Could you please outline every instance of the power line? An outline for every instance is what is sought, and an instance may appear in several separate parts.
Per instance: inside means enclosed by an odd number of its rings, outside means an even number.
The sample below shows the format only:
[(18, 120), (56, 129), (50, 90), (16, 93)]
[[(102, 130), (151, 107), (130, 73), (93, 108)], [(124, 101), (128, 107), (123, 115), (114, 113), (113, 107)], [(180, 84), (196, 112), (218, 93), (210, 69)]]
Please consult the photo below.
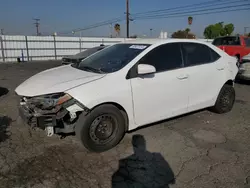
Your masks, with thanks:
[(244, 7), (250, 5), (250, 4), (242, 4), (240, 5), (234, 5), (221, 7), (213, 8), (204, 9), (189, 11), (169, 13), (161, 14), (146, 16), (148, 15), (144, 16), (136, 17), (133, 19), (139, 19), (144, 18), (142, 19), (146, 18), (144, 19), (151, 18), (166, 18), (164, 17), (169, 16), (183, 14), (191, 14), (196, 13), (210, 11), (212, 10), (227, 9), (239, 7)]
[(200, 3), (197, 3), (189, 5), (184, 5), (176, 7), (172, 7), (165, 9), (161, 9), (149, 11), (141, 12), (133, 14), (134, 16), (138, 15), (142, 15), (156, 13), (168, 11), (181, 9), (190, 7), (194, 8), (201, 5), (214, 4), (215, 2), (215, 4), (219, 2), (224, 2), (233, 1), (231, 0), (211, 0), (213, 1), (208, 1)]
[[(200, 13), (192, 14), (192, 16), (204, 15), (213, 14), (219, 13), (232, 12), (239, 11), (250, 10), (250, 6), (249, 8), (242, 8), (229, 10), (219, 11), (215, 11), (203, 13)], [(147, 18), (142, 18), (138, 20), (141, 20), (153, 19), (168, 18), (172, 18), (185, 17), (191, 15), (189, 14), (185, 14), (181, 15), (175, 15), (171, 16), (159, 17), (161, 18), (157, 17)]]
[[(198, 13), (201, 12), (213, 10), (224, 9), (239, 7), (242, 6), (250, 5), (250, 4), (235, 5), (223, 7), (218, 7), (216, 6), (220, 5), (236, 3), (250, 1), (248, 0), (240, 0), (236, 1), (228, 0), (211, 0), (213, 1), (208, 1), (206, 2), (193, 4), (184, 6), (174, 7), (166, 9), (162, 9), (158, 10), (144, 12), (132, 14), (130, 14), (134, 16), (133, 19), (140, 20), (152, 19), (161, 18), (165, 18), (172, 17), (170, 18), (176, 17), (189, 16), (191, 15), (186, 15), (192, 13), (192, 16), (196, 15), (211, 14), (209, 13)], [(82, 28), (80, 28), (73, 30), (75, 32), (77, 32), (92, 29), (103, 26), (112, 24), (113, 23), (121, 21), (123, 21), (126, 19), (122, 16), (120, 16), (120, 17), (90, 25)], [(218, 13), (221, 12), (232, 12), (237, 10), (228, 10), (226, 11), (219, 11)], [(204, 7), (212, 7), (209, 9), (203, 9), (197, 10), (198, 9), (196, 8), (202, 8)], [(192, 9), (196, 9), (192, 11), (185, 11), (188, 7)], [(68, 32), (63, 33), (65, 34), (71, 33), (72, 32), (72, 30)], [(249, 10), (247, 9), (236, 9), (239, 10)], [(175, 11), (179, 9), (185, 9), (183, 10)], [(168, 11), (167, 13), (163, 14), (163, 12), (165, 12)], [(217, 8), (213, 8), (215, 5)], [(213, 13), (217, 13), (218, 12), (211, 12)], [(162, 12), (162, 14), (158, 13)], [(181, 15), (181, 14), (185, 14), (185, 15)]]
[(77, 32), (86, 30), (98, 27), (112, 24), (116, 22), (123, 21), (125, 20), (125, 17), (124, 16), (120, 16), (120, 17), (115, 18), (105, 21), (94, 24), (81, 28), (73, 29), (69, 31), (61, 32), (58, 33), (65, 34), (69, 34), (73, 32), (71, 31)]
[[(229, 1), (224, 2), (225, 0), (224, 1), (219, 3), (217, 2), (213, 4), (207, 5), (202, 4), (201, 6), (197, 7), (190, 6), (182, 7), (182, 9), (185, 8), (183, 11), (187, 10), (191, 10), (196, 9), (196, 10), (200, 8), (204, 8), (213, 7), (215, 6), (216, 7), (218, 6), (231, 4), (233, 3), (237, 5), (237, 3), (239, 3), (245, 1), (250, 1), (248, 0), (240, 0), (228, 2)], [(162, 11), (156, 11), (158, 12), (148, 14), (148, 13), (138, 15), (139, 14), (132, 14), (133, 18), (135, 18), (143, 16), (149, 16), (160, 15), (164, 13), (165, 12), (169, 13), (174, 12), (176, 12), (176, 10), (177, 9), (173, 8), (166, 11), (166, 9), (160, 10)]]

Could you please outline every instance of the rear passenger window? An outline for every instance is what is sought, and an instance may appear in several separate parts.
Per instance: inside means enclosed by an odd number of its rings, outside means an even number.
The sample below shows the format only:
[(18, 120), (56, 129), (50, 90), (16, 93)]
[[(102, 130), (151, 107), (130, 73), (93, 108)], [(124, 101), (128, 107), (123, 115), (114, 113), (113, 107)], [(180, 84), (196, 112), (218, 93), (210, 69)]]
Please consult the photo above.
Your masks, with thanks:
[(202, 44), (196, 43), (183, 43), (182, 45), (183, 57), (185, 64), (185, 66), (192, 66), (204, 64), (209, 63), (216, 61), (220, 57), (217, 53), (207, 46)]
[(211, 58), (212, 62), (214, 62), (218, 60), (221, 56), (216, 52), (212, 49), (210, 47)]

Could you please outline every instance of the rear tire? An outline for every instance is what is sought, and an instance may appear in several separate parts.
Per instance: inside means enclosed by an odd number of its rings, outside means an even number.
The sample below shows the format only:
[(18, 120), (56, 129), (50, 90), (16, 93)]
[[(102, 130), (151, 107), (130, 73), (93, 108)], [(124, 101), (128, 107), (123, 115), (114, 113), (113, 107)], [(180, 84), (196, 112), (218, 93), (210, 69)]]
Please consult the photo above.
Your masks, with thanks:
[(93, 152), (103, 152), (108, 150), (116, 146), (122, 139), (125, 133), (125, 129), (126, 125), (124, 117), (118, 108), (112, 105), (108, 104), (99, 106), (94, 109), (87, 115), (81, 115), (76, 125), (75, 132), (77, 137), (81, 142), (86, 149)]
[(226, 84), (222, 87), (222, 88), (219, 94), (215, 104), (211, 109), (211, 111), (212, 111), (219, 114), (226, 113), (232, 110), (235, 100), (235, 91), (233, 86)]

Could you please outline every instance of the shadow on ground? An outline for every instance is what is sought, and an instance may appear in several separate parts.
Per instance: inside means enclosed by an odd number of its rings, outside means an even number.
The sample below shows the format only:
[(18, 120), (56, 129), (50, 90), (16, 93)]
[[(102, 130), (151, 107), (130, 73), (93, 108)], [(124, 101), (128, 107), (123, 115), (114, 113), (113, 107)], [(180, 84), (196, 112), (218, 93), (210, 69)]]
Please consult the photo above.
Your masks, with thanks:
[(0, 87), (0, 97), (4, 95), (8, 94), (9, 90), (6, 88)]
[(119, 169), (113, 174), (112, 179), (112, 188), (135, 188), (133, 187), (140, 188), (168, 188), (170, 184), (174, 184), (175, 182), (174, 174), (171, 168), (168, 163), (160, 153), (152, 153), (146, 150), (146, 143), (144, 137), (141, 135), (134, 135), (132, 139), (132, 143), (134, 151), (134, 154), (126, 158), (119, 161)]
[[(3, 174), (4, 179), (2, 179), (0, 187), (44, 187), (48, 188), (53, 187), (85, 187), (92, 181), (91, 176), (92, 173), (90, 169), (91, 167), (83, 160), (76, 160), (72, 154), (76, 152), (79, 148), (71, 144), (66, 144), (61, 147), (59, 146), (53, 146), (46, 148), (43, 152), (38, 155), (27, 158), (21, 162), (19, 161), (14, 168), (7, 171)], [(95, 187), (102, 187), (96, 185)], [(1, 175), (0, 178), (1, 181)]]
[(7, 130), (12, 120), (8, 117), (6, 116), (0, 116), (0, 143), (3, 142), (9, 138), (9, 135), (8, 130)]
[(250, 85), (250, 80), (245, 80), (236, 78), (235, 83), (243, 85)]

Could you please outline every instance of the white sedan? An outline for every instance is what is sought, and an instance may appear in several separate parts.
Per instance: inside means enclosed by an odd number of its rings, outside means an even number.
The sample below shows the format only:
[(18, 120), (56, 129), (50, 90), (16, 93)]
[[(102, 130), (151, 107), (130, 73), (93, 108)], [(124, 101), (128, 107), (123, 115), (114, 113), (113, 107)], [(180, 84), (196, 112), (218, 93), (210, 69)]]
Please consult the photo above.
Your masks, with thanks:
[(66, 65), (44, 71), (35, 75), (24, 82), (16, 88), (16, 92), (20, 97), (20, 114), (27, 124), (33, 127), (38, 127), (46, 130), (48, 136), (63, 133), (75, 133), (84, 146), (91, 151), (102, 152), (110, 149), (118, 144), (126, 132), (148, 124), (177, 116), (201, 109), (208, 108), (218, 113), (226, 113), (232, 109), (235, 99), (234, 81), (238, 71), (236, 59), (228, 55), (223, 51), (209, 43), (185, 39), (137, 39), (113, 45), (90, 56), (77, 65)]

